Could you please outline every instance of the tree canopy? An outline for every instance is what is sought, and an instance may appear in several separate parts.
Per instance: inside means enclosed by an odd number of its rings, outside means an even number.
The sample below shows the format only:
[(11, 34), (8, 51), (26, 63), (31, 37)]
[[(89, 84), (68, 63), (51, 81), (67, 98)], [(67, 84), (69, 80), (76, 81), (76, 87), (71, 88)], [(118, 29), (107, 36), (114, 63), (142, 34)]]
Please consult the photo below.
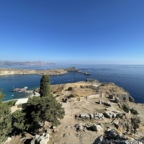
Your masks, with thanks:
[(49, 78), (47, 75), (43, 75), (41, 79), (40, 87), (40, 91), (41, 97), (37, 97), (29, 98), (28, 102), (26, 107), (21, 113), (17, 111), (13, 116), (15, 122), (13, 123), (16, 128), (23, 130), (23, 129), (28, 130), (32, 129), (35, 130), (40, 127), (38, 126), (41, 122), (44, 131), (44, 126), (46, 121), (53, 125), (58, 126), (56, 125), (60, 124), (60, 118), (61, 120), (64, 116), (64, 109), (63, 109), (61, 104), (56, 100), (54, 96), (50, 94), (50, 85)]
[(11, 120), (10, 110), (8, 105), (4, 103), (2, 103), (2, 98), (4, 97), (4, 93), (3, 95), (2, 91), (0, 91), (0, 142), (5, 141), (11, 132), (12, 129)]
[(0, 103), (2, 103), (2, 98), (5, 96), (2, 92), (2, 90), (0, 90)]
[(63, 107), (62, 109), (62, 105), (58, 102), (54, 96), (50, 94), (50, 83), (49, 78), (47, 75), (43, 75), (40, 82), (40, 93), (41, 97), (37, 97), (29, 98), (28, 102), (26, 107), (21, 110), (19, 110), (15, 111), (12, 115), (10, 112), (10, 107), (13, 102), (9, 103), (2, 103), (2, 99), (4, 96), (4, 95), (1, 90), (0, 93), (0, 142), (5, 141), (7, 138), (11, 133), (12, 132), (16, 132), (12, 134), (21, 133), (25, 131), (34, 133), (37, 130), (41, 127), (41, 123), (44, 131), (44, 126), (46, 121), (50, 123), (53, 126), (58, 126), (56, 125), (60, 124), (60, 119), (62, 119), (63, 118), (65, 113)]
[(35, 122), (39, 122), (43, 124), (43, 129), (44, 127), (45, 121), (49, 122), (53, 125), (58, 126), (56, 125), (60, 124), (60, 121), (59, 120), (63, 118), (64, 114), (64, 109), (63, 109), (61, 104), (57, 102), (55, 98), (51, 95), (47, 96), (49, 97), (36, 97), (29, 99), (28, 103), (27, 104), (27, 108), (26, 108), (28, 111), (27, 116), (31, 117)]

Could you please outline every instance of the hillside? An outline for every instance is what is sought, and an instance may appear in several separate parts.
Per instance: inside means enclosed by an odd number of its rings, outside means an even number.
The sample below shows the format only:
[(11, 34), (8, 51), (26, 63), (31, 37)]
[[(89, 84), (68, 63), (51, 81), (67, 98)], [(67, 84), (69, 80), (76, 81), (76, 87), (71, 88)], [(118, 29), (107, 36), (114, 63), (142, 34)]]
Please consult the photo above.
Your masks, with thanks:
[[(115, 143), (116, 142), (120, 144), (120, 142), (124, 142), (124, 144), (135, 143), (139, 142), (134, 140), (141, 140), (144, 136), (144, 110), (143, 112), (144, 104), (138, 104), (134, 103), (132, 97), (122, 88), (118, 86), (113, 83), (101, 83), (97, 81), (89, 81), (87, 82), (80, 82), (64, 84), (52, 85), (51, 87), (51, 91), (58, 101), (62, 103), (62, 105), (65, 110), (65, 117), (61, 120), (61, 124), (57, 127), (50, 129), (47, 123), (45, 126), (48, 130), (50, 137), (48, 144), (99, 144), (101, 143), (106, 144), (106, 141)], [(135, 117), (140, 117), (141, 122), (139, 127), (134, 135), (133, 131), (133, 127), (132, 118)], [(138, 111), (138, 116), (134, 115), (129, 111), (128, 113), (123, 110), (123, 105), (129, 106), (129, 108), (133, 109)], [(18, 141), (19, 137), (14, 137), (9, 144), (15, 144), (16, 140)], [(22, 144), (24, 143), (19, 141), (18, 143)], [(143, 144), (140, 141), (139, 144)]]

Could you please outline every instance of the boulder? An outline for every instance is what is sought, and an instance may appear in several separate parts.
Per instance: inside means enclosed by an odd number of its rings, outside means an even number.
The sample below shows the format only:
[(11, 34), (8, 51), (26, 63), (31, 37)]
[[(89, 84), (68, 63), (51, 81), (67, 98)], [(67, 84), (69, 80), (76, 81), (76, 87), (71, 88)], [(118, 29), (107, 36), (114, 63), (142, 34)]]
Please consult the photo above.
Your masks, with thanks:
[(100, 126), (102, 125), (95, 125), (96, 132), (97, 131), (102, 131), (104, 129)]
[(99, 136), (95, 141), (93, 144), (144, 144), (142, 142), (135, 140), (128, 140), (124, 135), (117, 133), (118, 132), (114, 129), (110, 130), (110, 129), (106, 131), (105, 130), (104, 135)]
[(112, 105), (108, 102), (104, 102), (102, 103), (106, 106), (110, 106)]
[(115, 97), (115, 101), (116, 103), (120, 103), (120, 99), (117, 97)]
[(47, 144), (49, 140), (49, 134), (45, 133), (41, 134), (43, 135), (36, 135), (31, 142), (31, 144), (38, 144), (36, 143), (41, 144)]
[(96, 131), (102, 131), (103, 129), (101, 125), (99, 124), (91, 123), (86, 124), (85, 126), (87, 130)]
[(94, 117), (94, 115), (92, 114), (90, 114), (90, 119), (93, 119)]
[(83, 131), (84, 130), (84, 126), (80, 123), (78, 124), (76, 124), (75, 127), (77, 131)]
[(116, 116), (116, 114), (110, 111), (106, 111), (106, 112), (102, 114), (107, 118), (115, 118)]
[(95, 113), (94, 115), (94, 119), (104, 119), (104, 115), (101, 113)]
[(120, 142), (117, 144), (144, 144), (142, 142), (134, 140), (128, 140)]
[(82, 114), (81, 113), (80, 118), (86, 119), (90, 119), (90, 115), (88, 114)]

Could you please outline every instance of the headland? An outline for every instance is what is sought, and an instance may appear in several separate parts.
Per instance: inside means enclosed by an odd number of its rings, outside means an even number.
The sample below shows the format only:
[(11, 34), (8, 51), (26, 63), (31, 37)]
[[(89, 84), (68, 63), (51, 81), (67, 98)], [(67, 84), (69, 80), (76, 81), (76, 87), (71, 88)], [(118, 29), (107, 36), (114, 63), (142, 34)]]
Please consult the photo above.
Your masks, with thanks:
[(0, 68), (0, 76), (7, 75), (14, 75), (29, 74), (35, 74), (44, 75), (44, 74), (48, 75), (52, 76), (51, 75), (55, 76), (53, 75), (61, 75), (65, 74), (69, 72), (75, 72), (80, 73), (86, 75), (90, 75), (89, 73), (80, 71), (78, 70), (74, 67), (70, 68), (59, 69), (47, 70), (38, 70), (24, 69), (10, 69)]

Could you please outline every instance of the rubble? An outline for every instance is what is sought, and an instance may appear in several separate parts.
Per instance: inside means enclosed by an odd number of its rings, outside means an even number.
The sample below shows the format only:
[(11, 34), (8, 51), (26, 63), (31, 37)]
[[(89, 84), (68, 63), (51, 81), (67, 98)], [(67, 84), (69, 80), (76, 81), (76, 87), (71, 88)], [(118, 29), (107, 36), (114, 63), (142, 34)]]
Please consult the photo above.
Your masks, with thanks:
[(93, 113), (89, 114), (83, 114), (75, 115), (75, 118), (88, 119), (92, 119), (103, 120), (104, 119), (104, 115), (102, 113), (98, 113), (96, 111), (95, 113), (91, 114)]

